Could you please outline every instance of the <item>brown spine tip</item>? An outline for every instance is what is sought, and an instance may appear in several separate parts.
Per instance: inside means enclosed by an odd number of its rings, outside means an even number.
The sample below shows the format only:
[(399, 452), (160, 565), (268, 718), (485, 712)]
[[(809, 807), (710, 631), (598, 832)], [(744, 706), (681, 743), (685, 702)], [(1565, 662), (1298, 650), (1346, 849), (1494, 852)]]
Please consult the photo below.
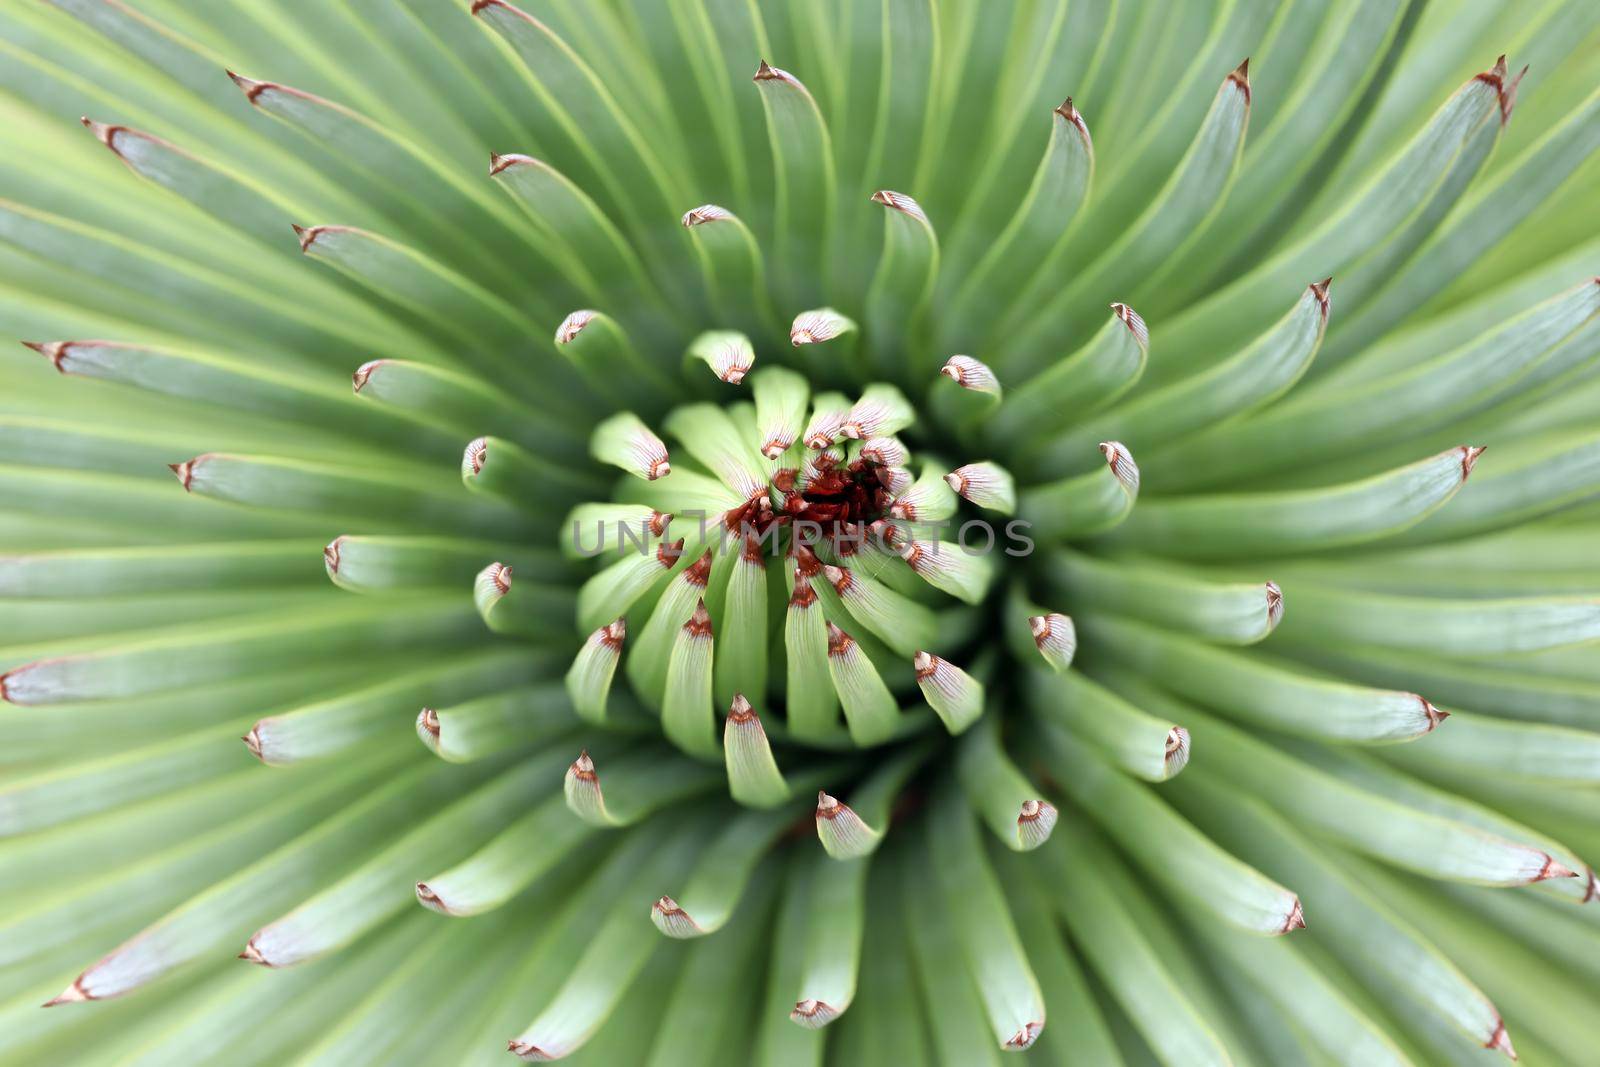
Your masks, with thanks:
[(730, 220), (734, 218), (732, 213), (719, 205), (711, 204), (705, 204), (689, 210), (683, 215), (680, 221), (683, 227), (690, 228), (712, 222)]
[(1333, 279), (1330, 275), (1322, 281), (1311, 283), (1308, 288), (1319, 304), (1322, 316), (1325, 320), (1328, 316), (1330, 304), (1328, 295), (1330, 286)]
[(816, 811), (817, 818), (832, 819), (838, 816), (844, 807), (835, 797), (819, 789)]
[(582, 309), (571, 312), (557, 328), (554, 338), (556, 344), (563, 345), (572, 343), (598, 316), (598, 312), (588, 309)]
[(574, 777), (584, 781), (593, 782), (597, 781), (597, 773), (593, 762), (586, 749), (580, 751), (580, 756), (571, 764), (569, 771)]
[(487, 443), (485, 438), (479, 437), (468, 444), (466, 451), (467, 459), (471, 471), (474, 476), (481, 474), (483, 468), (486, 461)]
[(1228, 75), (1228, 81), (1236, 85), (1243, 94), (1247, 105), (1251, 102), (1251, 89), (1248, 75), (1249, 59), (1247, 56), (1239, 66)]
[(1463, 482), (1469, 477), (1478, 460), (1488, 446), (1460, 446), (1462, 476)]
[(416, 897), (420, 904), (434, 911), (444, 914), (448, 914), (448, 910), (439, 896), (425, 882), (417, 882), (415, 886)]
[[(512, 1039), (507, 1042), (507, 1049), (520, 1058), (536, 1061), (545, 1061), (559, 1058), (548, 1053), (537, 1045)], [(487, 6), (491, 4), (499, 3), (499, 0), (476, 0), (474, 14), (479, 9), (477, 5)]]
[(67, 373), (64, 362), (72, 342), (40, 342), (22, 341), (23, 345), (42, 355), (51, 362), (59, 373)]
[(324, 557), (325, 565), (330, 574), (336, 574), (339, 569), (342, 548), (342, 544), (346, 538), (342, 534), (329, 543), (324, 549)]
[(818, 596), (811, 584), (810, 579), (797, 568), (794, 589), (789, 601), (789, 606), (804, 609), (808, 609), (816, 603)]
[(1108, 306), (1114, 314), (1128, 329), (1142, 350), (1148, 351), (1149, 343), (1149, 333), (1147, 323), (1134, 309), (1124, 303), (1113, 303)]
[(712, 621), (703, 599), (699, 598), (690, 618), (682, 627), (684, 633), (692, 637), (703, 638), (709, 638), (713, 636), (713, 630)]
[(429, 707), (424, 707), (419, 714), (418, 721), (419, 726), (426, 731), (436, 740), (440, 737), (440, 721), (436, 710)]
[(1030, 1021), (1012, 1036), (1006, 1040), (1005, 1047), (1020, 1050), (1030, 1048), (1041, 1034), (1044, 1025), (1042, 1021)]
[(308, 252), (320, 233), (322, 228), (316, 227), (305, 227), (295, 224), (291, 224), (299, 242), (302, 253)]
[(1297, 896), (1278, 933), (1286, 934), (1296, 929), (1303, 929), (1306, 925), (1302, 905)]
[(904, 214), (925, 223), (928, 221), (925, 212), (917, 201), (908, 195), (890, 190), (879, 190), (872, 193), (869, 199), (873, 202)]
[(194, 467), (200, 460), (200, 456), (194, 459), (176, 464), (168, 464), (168, 468), (173, 472), (186, 492), (191, 491), (191, 487)]
[(847, 591), (851, 589), (854, 583), (854, 578), (852, 572), (846, 568), (829, 564), (823, 566), (822, 570), (826, 579), (842, 597)]
[(517, 166), (538, 164), (538, 161), (533, 157), (519, 153), (492, 154), (489, 175), (495, 177), (512, 168)]
[(1424, 732), (1430, 732), (1438, 727), (1443, 720), (1449, 717), (1450, 713), (1435, 706), (1423, 697), (1417, 696), (1416, 698), (1421, 704), (1423, 713), (1429, 724)]
[(259, 95), (267, 89), (271, 83), (259, 81), (242, 76), (228, 69), (227, 75), (244, 93), (250, 103), (255, 104)]
[(937, 673), (940, 662), (939, 658), (923, 650), (919, 650), (914, 654), (913, 663), (915, 677), (919, 682), (930, 678)]
[(625, 618), (620, 617), (611, 623), (601, 627), (596, 636), (601, 643), (612, 650), (620, 652), (625, 641), (627, 630)]
[(1267, 581), (1265, 585), (1268, 625), (1270, 629), (1275, 629), (1281, 621), (1284, 613), (1284, 605), (1283, 596), (1280, 588), (1275, 582)]
[(741, 693), (736, 693), (732, 701), (727, 717), (729, 721), (738, 724), (747, 724), (757, 720), (757, 715), (748, 699)]
[(771, 66), (762, 58), (758, 65), (758, 69), (753, 77), (753, 81), (776, 80), (781, 80), (782, 74), (778, 69)]
[(60, 994), (48, 1001), (44, 1002), (43, 1007), (51, 1007), (66, 1003), (73, 1003), (90, 1001), (95, 999), (82, 985), (83, 979), (81, 976), (75, 980)]
[(1509, 1038), (1504, 1021), (1497, 1018), (1494, 1029), (1484, 1044), (1485, 1049), (1498, 1050), (1512, 1060), (1517, 1060), (1518, 1056)]
[(674, 565), (684, 552), (685, 539), (681, 538), (673, 542), (664, 541), (657, 547), (657, 558), (663, 567), (669, 568)]
[(826, 624), (828, 639), (828, 653), (830, 657), (842, 657), (850, 652), (855, 643), (852, 637), (829, 620)]
[(1554, 858), (1545, 853), (1545, 862), (1540, 871), (1532, 881), (1542, 881), (1554, 878), (1579, 877), (1578, 872), (1572, 870), (1559, 862)]
[(1036, 644), (1042, 644), (1050, 638), (1052, 631), (1051, 623), (1048, 616), (1041, 615), (1028, 617), (1028, 624)]
[(262, 966), (272, 966), (260, 951), (253, 937), (247, 944), (242, 952), (236, 957)]
[(497, 562), (491, 566), (490, 577), (497, 590), (503, 595), (509, 592), (512, 582), (513, 570), (510, 565)]
[(647, 480), (653, 481), (665, 477), (671, 473), (670, 460), (664, 457), (659, 459), (652, 461), (647, 472)]
[(470, 14), (475, 16), (479, 14), (490, 7), (497, 6), (504, 6), (503, 0), (474, 0), (470, 9)]
[(701, 557), (684, 572), (684, 580), (691, 584), (703, 588), (707, 586), (712, 568), (712, 552), (708, 549), (705, 554)]
[(359, 394), (368, 383), (373, 373), (382, 365), (389, 361), (381, 359), (364, 362), (352, 375), (353, 392)]
[(246, 745), (252, 756), (265, 763), (259, 732), (260, 723), (256, 723), (247, 734), (243, 735), (241, 739)]

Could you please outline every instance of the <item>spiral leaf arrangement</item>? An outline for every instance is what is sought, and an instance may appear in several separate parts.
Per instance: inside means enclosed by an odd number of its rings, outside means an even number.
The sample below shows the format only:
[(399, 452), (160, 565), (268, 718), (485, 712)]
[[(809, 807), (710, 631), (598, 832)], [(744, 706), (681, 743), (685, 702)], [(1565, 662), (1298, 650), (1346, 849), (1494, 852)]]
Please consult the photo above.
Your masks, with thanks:
[(1591, 1063), (1600, 1044), (1598, 856), (1600, 410), (1600, 9), (1590, 2), (1168, 5), (1130, 0), (530, 1), (50, 0), (0, 12), (0, 323), (40, 356), (0, 365), (0, 1058), (16, 1063), (466, 1063), (566, 1059), (595, 1064), (987, 1064), (1017, 1050), (1050, 1064), (1469, 1064), (1499, 1052), (1537, 1064)]

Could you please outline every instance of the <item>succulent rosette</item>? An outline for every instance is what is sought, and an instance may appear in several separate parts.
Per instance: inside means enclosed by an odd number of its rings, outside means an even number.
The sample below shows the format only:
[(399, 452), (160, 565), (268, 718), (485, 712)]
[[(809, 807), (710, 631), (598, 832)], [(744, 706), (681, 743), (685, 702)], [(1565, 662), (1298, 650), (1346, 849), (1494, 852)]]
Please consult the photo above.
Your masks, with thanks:
[(5, 1063), (401, 1063), (802, 1064), (1200, 1064), (1586, 1064), (1600, 1047), (1600, 820), (1600, 278), (1600, 9), (1591, 1), (1169, 4), (1143, 0), (524, 0), (16, 0), (0, 12), (0, 323), (29, 349), (0, 363), (0, 1056)]

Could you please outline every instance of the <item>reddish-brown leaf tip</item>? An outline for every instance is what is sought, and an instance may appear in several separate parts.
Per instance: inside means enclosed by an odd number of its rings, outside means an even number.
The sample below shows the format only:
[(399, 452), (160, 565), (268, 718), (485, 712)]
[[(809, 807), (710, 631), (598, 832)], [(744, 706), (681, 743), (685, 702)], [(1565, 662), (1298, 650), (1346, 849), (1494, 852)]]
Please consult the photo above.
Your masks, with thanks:
[(1513, 1060), (1517, 1060), (1518, 1056), (1512, 1045), (1503, 1020), (1497, 1018), (1495, 1026), (1489, 1037), (1484, 1044), (1485, 1048), (1498, 1050)]
[(1303, 929), (1306, 925), (1302, 905), (1297, 896), (1278, 933), (1286, 934), (1296, 929)]
[(1470, 475), (1482, 453), (1486, 450), (1487, 446), (1459, 446), (1462, 453), (1461, 462), (1462, 478), (1464, 482)]

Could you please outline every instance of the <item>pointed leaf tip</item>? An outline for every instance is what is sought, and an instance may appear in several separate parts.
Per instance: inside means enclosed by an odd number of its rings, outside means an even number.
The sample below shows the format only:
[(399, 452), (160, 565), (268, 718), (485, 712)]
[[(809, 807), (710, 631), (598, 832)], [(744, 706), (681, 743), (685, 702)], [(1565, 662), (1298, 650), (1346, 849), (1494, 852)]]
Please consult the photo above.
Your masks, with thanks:
[(1463, 482), (1469, 477), (1482, 453), (1486, 450), (1487, 446), (1460, 446), (1462, 453), (1461, 467)]
[(1280, 934), (1286, 934), (1296, 929), (1302, 929), (1306, 926), (1302, 904), (1297, 896), (1279, 931)]
[(1502, 1019), (1497, 1018), (1494, 1029), (1484, 1044), (1484, 1048), (1497, 1050), (1501, 1052), (1514, 1062), (1518, 1057), (1509, 1038), (1506, 1027)]

